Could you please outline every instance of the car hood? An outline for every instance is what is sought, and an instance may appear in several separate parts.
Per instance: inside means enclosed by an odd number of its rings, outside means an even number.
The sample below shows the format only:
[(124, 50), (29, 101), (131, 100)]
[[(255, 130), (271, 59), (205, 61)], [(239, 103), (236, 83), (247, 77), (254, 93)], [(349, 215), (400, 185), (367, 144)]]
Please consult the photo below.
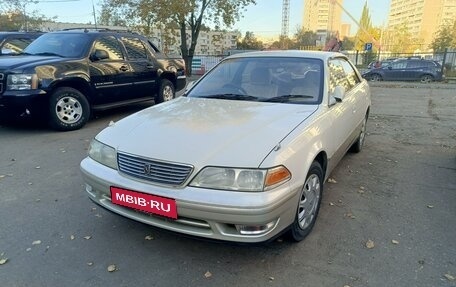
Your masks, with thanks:
[(197, 169), (207, 165), (245, 167), (258, 167), (264, 159), (282, 139), (286, 137), (294, 128), (316, 111), (318, 105), (307, 105), (285, 104), (224, 100), (189, 98), (182, 97), (175, 100), (146, 109), (130, 116), (110, 126), (97, 135), (98, 140), (115, 148), (120, 152), (124, 152), (144, 157), (193, 165)]
[(48, 64), (56, 62), (60, 62), (65, 60), (65, 58), (54, 56), (44, 56), (22, 55), (17, 56), (2, 56), (0, 63), (0, 70), (7, 69), (9, 70), (14, 69), (21, 69), (39, 65)]

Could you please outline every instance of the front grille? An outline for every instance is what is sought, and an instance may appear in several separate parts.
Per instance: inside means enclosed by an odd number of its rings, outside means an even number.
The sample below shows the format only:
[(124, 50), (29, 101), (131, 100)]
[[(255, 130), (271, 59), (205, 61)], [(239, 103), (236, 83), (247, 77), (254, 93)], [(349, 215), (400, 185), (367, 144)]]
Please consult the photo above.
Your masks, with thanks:
[(118, 153), (117, 158), (119, 170), (128, 175), (154, 183), (166, 185), (181, 186), (186, 180), (194, 168), (190, 165), (181, 164), (148, 159), (139, 157), (123, 153)]

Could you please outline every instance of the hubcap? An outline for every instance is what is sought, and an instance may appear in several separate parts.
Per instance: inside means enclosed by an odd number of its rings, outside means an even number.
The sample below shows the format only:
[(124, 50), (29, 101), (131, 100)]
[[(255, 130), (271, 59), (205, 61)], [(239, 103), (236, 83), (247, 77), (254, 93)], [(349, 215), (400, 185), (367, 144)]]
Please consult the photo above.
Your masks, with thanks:
[(310, 175), (305, 184), (301, 193), (298, 209), (298, 219), (299, 227), (304, 230), (311, 224), (315, 216), (320, 198), (321, 194), (320, 178), (315, 174)]
[(423, 76), (421, 80), (421, 82), (425, 83), (429, 83), (431, 80), (432, 79), (428, 76)]
[(56, 114), (60, 121), (67, 124), (72, 124), (77, 122), (82, 116), (83, 110), (81, 104), (76, 98), (70, 96), (66, 96), (62, 98), (57, 102), (55, 109)]
[(169, 86), (165, 86), (163, 89), (163, 100), (166, 101), (172, 100), (173, 98), (174, 97), (172, 88)]

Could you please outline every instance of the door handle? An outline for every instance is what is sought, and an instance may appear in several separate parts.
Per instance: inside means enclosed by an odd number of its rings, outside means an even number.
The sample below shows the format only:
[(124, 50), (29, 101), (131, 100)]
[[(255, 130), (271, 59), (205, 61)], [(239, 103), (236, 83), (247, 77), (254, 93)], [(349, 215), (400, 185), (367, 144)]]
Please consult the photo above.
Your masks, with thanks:
[(121, 66), (119, 69), (119, 70), (124, 72), (129, 70), (127, 66)]

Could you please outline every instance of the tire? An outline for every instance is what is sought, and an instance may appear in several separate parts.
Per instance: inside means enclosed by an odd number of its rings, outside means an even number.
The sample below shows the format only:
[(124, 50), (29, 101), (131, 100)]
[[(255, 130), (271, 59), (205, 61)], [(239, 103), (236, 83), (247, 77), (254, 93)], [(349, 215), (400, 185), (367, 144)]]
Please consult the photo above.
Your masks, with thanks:
[(424, 75), (420, 77), (421, 84), (422, 83), (429, 83), (433, 81), (434, 79), (432, 75)]
[(370, 76), (370, 81), (381, 81), (383, 80), (381, 76), (382, 75), (376, 74), (374, 74)]
[(162, 79), (160, 85), (160, 87), (158, 93), (155, 98), (155, 103), (157, 104), (171, 100), (175, 98), (175, 90), (174, 86), (170, 81), (166, 79)]
[(85, 96), (76, 89), (68, 87), (62, 87), (55, 90), (50, 97), (49, 106), (49, 124), (53, 129), (61, 131), (68, 131), (80, 129), (86, 124), (90, 116), (90, 106)]
[(365, 117), (363, 120), (360, 133), (355, 143), (351, 146), (350, 151), (356, 153), (362, 152), (361, 151), (362, 149), (365, 141), (366, 131), (367, 117), (368, 119), (367, 113)]
[(315, 224), (321, 203), (323, 187), (324, 174), (321, 166), (318, 162), (314, 161), (311, 165), (304, 184), (300, 193), (296, 214), (294, 222), (293, 222), (289, 231), (289, 235), (292, 240), (298, 242), (304, 239), (310, 232)]

